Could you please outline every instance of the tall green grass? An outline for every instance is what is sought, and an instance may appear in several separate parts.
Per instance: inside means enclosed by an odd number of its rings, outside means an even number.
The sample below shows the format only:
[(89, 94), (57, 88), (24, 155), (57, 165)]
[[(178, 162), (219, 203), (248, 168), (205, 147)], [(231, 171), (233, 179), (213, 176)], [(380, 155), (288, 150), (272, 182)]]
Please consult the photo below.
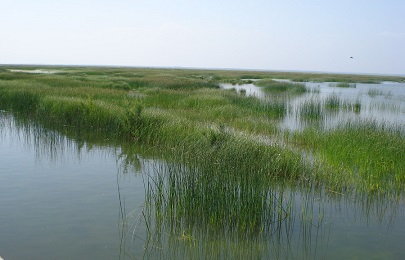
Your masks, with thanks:
[(403, 158), (403, 152), (405, 148), (405, 141), (403, 129), (399, 126), (395, 126), (387, 124), (380, 124), (370, 121), (352, 121), (337, 127), (339, 128), (322, 133), (317, 130), (307, 130), (296, 136), (298, 143), (302, 146), (314, 152), (331, 170), (336, 176), (328, 176), (327, 172), (323, 175), (333, 181), (337, 187), (341, 187), (345, 182), (349, 187), (353, 185), (358, 192), (394, 193), (398, 192), (401, 194), (403, 190), (405, 182), (405, 164)]
[(320, 100), (312, 99), (311, 100), (307, 100), (303, 102), (304, 103), (299, 106), (299, 116), (304, 119), (321, 119), (324, 115), (324, 113), (322, 103)]
[[(174, 160), (184, 160), (188, 158), (185, 163), (196, 163), (191, 159), (200, 160), (218, 154), (222, 159), (216, 163), (231, 166), (237, 157), (239, 168), (249, 171), (259, 171), (265, 176), (297, 180), (301, 181), (309, 176), (319, 181), (329, 181), (327, 172), (331, 169), (338, 172), (343, 170), (354, 173), (335, 177), (336, 182), (356, 190), (357, 185), (350, 176), (360, 176), (367, 179), (367, 175), (356, 173), (368, 171), (371, 165), (377, 169), (377, 162), (366, 160), (353, 171), (353, 160), (338, 152), (335, 157), (340, 159), (340, 164), (321, 153), (326, 148), (320, 145), (332, 138), (329, 144), (331, 151), (339, 150), (343, 142), (333, 141), (333, 133), (316, 130), (309, 130), (297, 135), (291, 141), (280, 134), (279, 122), (284, 118), (289, 108), (287, 101), (279, 95), (270, 95), (265, 99), (244, 96), (232, 91), (225, 91), (217, 88), (217, 83), (231, 78), (242, 79), (246, 72), (148, 69), (114, 68), (84, 68), (70, 67), (57, 69), (62, 72), (53, 74), (32, 74), (2, 70), (0, 74), (0, 109), (10, 110), (61, 130), (65, 128), (74, 131), (80, 136), (88, 138), (93, 134), (102, 135), (106, 138), (119, 138), (130, 143), (137, 143), (153, 147), (159, 147), (164, 151), (173, 151)], [(305, 102), (296, 112), (301, 119), (320, 121), (331, 110), (348, 110), (358, 113), (362, 108), (360, 101), (348, 102), (331, 95), (324, 101), (315, 99)], [(396, 182), (389, 182), (381, 178), (369, 178), (369, 185), (378, 185), (378, 190), (396, 188), (405, 182), (398, 171), (400, 157), (396, 156), (390, 165), (394, 165)], [(317, 153), (305, 160), (316, 161), (321, 158), (325, 170), (308, 173), (310, 169), (299, 155), (306, 155), (308, 150), (314, 149)], [(349, 126), (347, 132), (343, 130), (336, 131), (336, 136), (343, 135), (349, 140), (362, 134), (373, 136), (366, 128), (360, 128), (355, 131)], [(396, 142), (389, 143), (395, 149), (402, 148), (403, 137), (393, 135), (384, 127), (378, 134)], [(268, 84), (274, 87), (279, 82), (268, 80), (270, 73), (258, 72), (247, 76), (254, 78), (262, 78), (259, 84)], [(300, 85), (287, 83), (279, 88), (284, 93), (290, 91), (300, 93), (306, 88)], [(277, 143), (284, 140), (283, 146), (268, 146)], [(239, 137), (252, 138), (242, 142)], [(296, 75), (280, 73), (283, 77)], [(245, 160), (239, 154), (252, 159)], [(351, 130), (361, 134), (350, 134)], [(259, 143), (264, 139), (272, 141)], [(317, 146), (313, 140), (319, 140)], [(366, 148), (363, 157), (368, 153)], [(356, 159), (356, 164), (362, 161)], [(291, 90), (298, 86), (298, 90)]]
[(314, 190), (308, 189), (300, 195), (296, 193), (298, 189), (293, 189), (286, 183), (281, 185), (262, 178), (258, 173), (241, 171), (236, 166), (226, 170), (219, 165), (214, 163), (199, 161), (198, 166), (187, 166), (176, 164), (156, 164), (153, 173), (148, 174), (147, 187), (147, 198), (142, 214), (148, 230), (145, 240), (145, 248), (150, 257), (156, 257), (156, 253), (175, 258), (182, 258), (186, 256), (193, 258), (217, 258), (225, 255), (235, 258), (262, 258), (290, 256), (296, 255), (289, 250), (298, 250), (292, 242), (294, 237), (299, 236), (304, 242), (303, 251), (299, 250), (298, 255), (314, 255), (319, 248), (312, 249), (311, 244), (319, 241), (321, 246), (322, 235), (314, 235), (322, 232), (325, 216), (321, 204), (317, 212), (314, 205), (318, 195), (313, 194)]

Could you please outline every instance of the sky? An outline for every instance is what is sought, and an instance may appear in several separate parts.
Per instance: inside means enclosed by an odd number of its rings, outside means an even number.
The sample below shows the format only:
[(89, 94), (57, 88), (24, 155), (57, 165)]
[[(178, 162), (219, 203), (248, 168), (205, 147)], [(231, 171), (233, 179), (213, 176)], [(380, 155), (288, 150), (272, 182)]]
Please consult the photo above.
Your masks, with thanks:
[(187, 0), (58, 0), (0, 0), (0, 64), (77, 65), (127, 66), (144, 67), (177, 67), (262, 70), (385, 74), (396, 75), (405, 73), (405, 1), (397, 0), (305, 0), (266, 0), (203, 0), (199, 1)]

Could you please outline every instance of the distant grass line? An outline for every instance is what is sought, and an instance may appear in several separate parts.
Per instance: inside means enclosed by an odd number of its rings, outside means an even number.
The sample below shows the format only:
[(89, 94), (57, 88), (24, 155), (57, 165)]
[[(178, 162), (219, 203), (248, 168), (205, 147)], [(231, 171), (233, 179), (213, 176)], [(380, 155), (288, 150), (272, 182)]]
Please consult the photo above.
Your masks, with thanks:
[[(160, 74), (170, 74), (174, 76), (184, 76), (196, 79), (211, 79), (218, 82), (239, 79), (261, 79), (265, 78), (288, 79), (297, 82), (341, 82), (364, 83), (379, 83), (383, 81), (405, 82), (405, 77), (401, 76), (371, 75), (326, 73), (304, 72), (261, 71), (227, 70), (193, 69), (147, 68), (115, 67), (85, 66), (47, 66), (25, 65), (0, 65), (0, 78), (6, 77), (15, 77), (9, 74), (8, 69), (23, 69), (31, 70), (38, 69), (59, 70), (58, 75), (64, 75), (79, 74), (85, 77), (90, 76), (117, 76), (139, 78), (148, 78)], [(33, 75), (26, 75), (28, 79)], [(16, 77), (24, 77), (24, 75), (19, 75)], [(17, 73), (20, 74), (27, 74), (25, 73)]]

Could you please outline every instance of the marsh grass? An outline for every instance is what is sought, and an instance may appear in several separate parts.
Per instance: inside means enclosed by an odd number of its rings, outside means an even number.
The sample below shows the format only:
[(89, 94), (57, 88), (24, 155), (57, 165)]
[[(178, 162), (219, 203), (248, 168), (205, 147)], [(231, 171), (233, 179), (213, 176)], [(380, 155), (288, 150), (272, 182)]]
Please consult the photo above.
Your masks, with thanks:
[(321, 133), (315, 130), (307, 130), (297, 137), (299, 142), (306, 147), (314, 150), (324, 160), (326, 164), (332, 167), (339, 175), (337, 183), (347, 183), (356, 187), (356, 190), (363, 192), (380, 192), (384, 193), (388, 191), (393, 192), (394, 190), (401, 193), (403, 191), (405, 166), (402, 152), (405, 147), (405, 142), (403, 130), (400, 126), (385, 124), (381, 124), (371, 121), (361, 121), (353, 121), (343, 124), (336, 129)]
[(312, 100), (307, 100), (302, 103), (299, 107), (299, 112), (296, 114), (298, 115), (303, 119), (318, 119), (316, 120), (323, 118), (324, 114), (323, 109), (323, 105), (321, 101), (317, 99), (310, 99)]
[[(402, 202), (401, 197), (375, 192), (350, 194), (344, 189), (337, 189), (337, 186), (323, 187), (312, 181), (311, 175), (314, 171), (309, 171), (305, 178), (298, 184), (283, 177), (273, 178), (265, 178), (267, 171), (258, 171), (257, 164), (251, 166), (246, 162), (254, 160), (258, 154), (280, 152), (279, 148), (255, 147), (247, 140), (241, 140), (229, 133), (225, 127), (206, 129), (201, 138), (197, 138), (190, 143), (178, 144), (176, 151), (177, 155), (170, 153), (160, 153), (160, 146), (151, 153), (151, 147), (141, 147), (125, 142), (116, 146), (121, 156), (119, 160), (122, 171), (117, 174), (117, 185), (129, 179), (119, 180), (129, 167), (133, 167), (139, 171), (145, 170), (143, 174), (147, 200), (138, 208), (133, 209), (131, 204), (120, 200), (120, 239), (120, 257), (139, 257), (139, 250), (145, 251), (144, 258), (172, 258), (213, 259), (222, 257), (259, 259), (280, 258), (325, 258), (324, 253), (329, 250), (329, 233), (331, 208), (341, 211), (342, 205), (348, 206), (355, 211), (356, 221), (360, 220), (369, 223), (375, 218), (382, 221), (395, 214)], [(29, 146), (55, 157), (54, 150), (75, 139), (63, 137), (51, 128), (47, 129), (22, 116), (17, 116), (15, 122), (19, 130), (35, 136), (26, 140), (36, 140)], [(104, 140), (86, 139), (84, 147), (100, 146), (111, 147), (111, 143)], [(203, 159), (198, 159), (189, 154), (188, 146), (198, 141), (202, 142), (191, 152), (197, 152)], [(400, 130), (389, 126), (378, 126), (382, 130), (396, 134)], [(258, 162), (272, 158), (273, 162), (277, 161), (272, 155), (268, 157), (259, 157)], [(143, 109), (135, 107), (133, 112), (142, 116)], [(231, 146), (234, 153), (226, 156), (226, 149)], [(278, 163), (271, 163), (267, 169), (278, 168)], [(179, 154), (185, 163), (179, 163), (176, 159)], [(204, 154), (201, 148), (212, 149)], [(236, 150), (245, 151), (240, 156)], [(222, 158), (226, 158), (225, 163), (220, 162)], [(286, 157), (282, 152), (278, 157)], [(292, 157), (293, 162), (300, 157)], [(83, 142), (78, 140), (79, 148)], [(254, 155), (256, 149), (260, 150)]]
[[(293, 188), (287, 183), (280, 185), (262, 178), (255, 173), (240, 172), (237, 167), (227, 171), (219, 170), (217, 164), (202, 165), (200, 160), (198, 167), (192, 167), (176, 164), (157, 164), (153, 173), (148, 176), (146, 208), (144, 216), (149, 231), (145, 240), (146, 250), (151, 256), (157, 252), (162, 252), (162, 256), (170, 256), (174, 258), (181, 258), (186, 255), (192, 258), (217, 258), (225, 255), (234, 258), (263, 258), (302, 255), (314, 256), (319, 248), (312, 246), (324, 239), (323, 222), (326, 218), (322, 204), (316, 205), (316, 198), (320, 195), (315, 195), (311, 189), (302, 190), (302, 195), (297, 194), (297, 188)], [(296, 246), (292, 242), (294, 236), (300, 236), (304, 244), (303, 251), (295, 252), (290, 251)]]
[(341, 106), (342, 105), (342, 101), (340, 97), (336, 94), (330, 94), (326, 99), (324, 103), (326, 109), (335, 110), (339, 109)]
[[(125, 153), (138, 145), (167, 164), (158, 163), (150, 174), (144, 176), (147, 200), (140, 211), (146, 223), (147, 235), (144, 246), (147, 252), (170, 252), (175, 259), (179, 251), (171, 252), (171, 248), (197, 256), (202, 252), (209, 252), (206, 258), (227, 257), (224, 252), (232, 252), (233, 256), (243, 258), (267, 258), (262, 252), (276, 252), (269, 257), (282, 258), (292, 252), (289, 241), (295, 236), (310, 249), (317, 241), (319, 228), (324, 221), (323, 208), (318, 208), (318, 216), (313, 212), (311, 199), (341, 197), (355, 198), (367, 205), (360, 205), (365, 212), (377, 211), (390, 200), (402, 201), (405, 182), (405, 168), (403, 154), (405, 148), (404, 127), (365, 121), (355, 121), (339, 124), (337, 128), (325, 129), (318, 127), (295, 132), (281, 132), (278, 124), (290, 108), (286, 99), (274, 94), (262, 99), (240, 95), (235, 91), (224, 91), (217, 88), (218, 82), (242, 78), (247, 72), (112, 68), (78, 68), (74, 67), (55, 74), (34, 74), (0, 71), (0, 109), (9, 111), (75, 138), (81, 142), (97, 137), (101, 140), (115, 140)], [(326, 100), (312, 98), (296, 109), (296, 114), (305, 120), (321, 122), (328, 113), (344, 110), (359, 113), (363, 108), (360, 100), (349, 102), (331, 94)], [(320, 76), (279, 73), (276, 78), (288, 77), (306, 80)], [(122, 155), (127, 163), (138, 169), (142, 168), (137, 156)], [(247, 78), (270, 78), (271, 73), (251, 72)], [(301, 93), (303, 89), (297, 91), (290, 85), (275, 91)], [(303, 187), (308, 190), (295, 196), (293, 187)], [(366, 78), (356, 76), (344, 81), (357, 82)], [(295, 223), (299, 223), (299, 234), (293, 233)], [(301, 208), (293, 205), (302, 202)]]
[[(316, 130), (306, 131), (282, 146), (275, 145), (280, 138), (280, 129), (278, 124), (288, 111), (288, 102), (279, 95), (270, 95), (266, 98), (262, 99), (240, 95), (234, 91), (225, 91), (217, 88), (217, 83), (232, 78), (241, 79), (247, 72), (147, 69), (115, 68), (57, 68), (63, 72), (52, 74), (15, 73), (5, 70), (0, 71), (0, 109), (12, 111), (63, 131), (68, 128), (82, 138), (88, 138), (92, 135), (99, 135), (105, 138), (115, 138), (152, 147), (159, 147), (162, 151), (172, 151), (173, 160), (197, 166), (196, 160), (214, 162), (222, 167), (235, 167), (250, 172), (258, 171), (263, 178), (274, 178), (301, 181), (307, 178), (330, 182), (328, 171), (337, 172), (332, 181), (353, 189), (367, 191), (365, 183), (378, 185), (378, 190), (397, 188), (404, 183), (400, 156), (394, 156), (391, 163), (385, 162), (384, 165), (393, 165), (393, 175), (386, 180), (382, 178), (370, 178), (365, 173), (371, 165), (377, 169), (378, 163), (373, 159), (357, 165), (362, 160), (356, 159), (355, 163), (343, 153), (336, 153), (336, 158), (329, 155), (325, 156), (320, 152), (327, 149), (321, 145), (328, 140), (331, 151), (344, 150), (339, 147), (344, 143), (335, 140), (335, 136), (344, 135), (346, 139), (359, 138), (360, 134), (372, 136), (375, 131), (377, 137), (396, 141), (388, 144), (395, 150), (402, 149), (403, 137), (390, 133), (387, 127), (381, 130), (349, 127), (347, 131), (317, 132), (318, 136), (313, 136)], [(305, 120), (321, 121), (327, 112), (345, 110), (359, 113), (363, 108), (360, 101), (348, 102), (332, 95), (324, 101), (315, 99), (304, 102), (296, 113)], [(314, 171), (310, 174), (311, 169), (302, 159), (300, 150), (314, 149), (317, 157), (322, 158), (324, 169)], [(295, 79), (296, 74), (257, 73), (251, 73), (250, 78), (262, 79), (259, 84), (274, 86), (281, 83), (267, 79), (274, 74), (279, 78), (290, 76)], [(286, 93), (303, 93), (305, 86), (288, 83), (274, 89)], [(265, 143), (258, 141), (238, 139), (247, 136), (264, 136), (273, 142)], [(357, 178), (365, 178), (369, 182), (353, 182)], [(368, 150), (363, 148), (365, 157)], [(350, 82), (358, 82), (351, 77)], [(308, 136), (308, 140), (303, 140), (303, 136)], [(340, 171), (352, 173), (344, 175)], [(317, 146), (314, 140), (320, 140)]]
[(298, 83), (284, 82), (277, 81), (270, 79), (264, 79), (253, 82), (255, 85), (263, 88), (265, 92), (275, 94), (279, 93), (288, 94), (298, 94), (307, 92), (307, 90), (305, 86), (305, 84)]

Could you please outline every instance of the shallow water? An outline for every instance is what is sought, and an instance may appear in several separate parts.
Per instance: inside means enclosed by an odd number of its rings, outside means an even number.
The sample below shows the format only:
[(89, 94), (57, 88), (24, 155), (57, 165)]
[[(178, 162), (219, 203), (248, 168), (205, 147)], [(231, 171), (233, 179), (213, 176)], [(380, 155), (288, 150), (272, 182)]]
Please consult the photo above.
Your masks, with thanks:
[(241, 90), (245, 90), (247, 96), (254, 96), (260, 98), (261, 98), (265, 96), (261, 88), (253, 84), (246, 84), (238, 85), (227, 83), (221, 83), (220, 86), (223, 89), (229, 89), (227, 90), (234, 89), (240, 92)]
[(342, 88), (334, 86), (334, 83), (306, 83), (307, 87), (316, 93), (307, 93), (301, 96), (293, 98), (289, 101), (289, 105), (290, 109), (283, 121), (281, 126), (291, 130), (297, 130), (305, 128), (308, 124), (299, 116), (300, 107), (308, 100), (313, 100), (323, 103), (328, 97), (335, 96), (339, 98), (340, 102), (352, 104), (360, 103), (360, 107), (358, 111), (353, 109), (341, 108), (327, 111), (317, 122), (318, 126), (324, 129), (329, 129), (348, 121), (353, 120), (369, 120), (381, 123), (396, 124), (400, 125), (405, 123), (405, 83), (384, 82), (380, 84), (367, 84), (357, 83), (355, 88)]
[[(387, 82), (383, 82), (379, 84), (369, 84), (357, 83), (355, 88), (346, 88), (336, 87), (336, 83), (330, 82), (319, 83), (311, 82), (306, 82), (305, 85), (310, 91), (304, 94), (286, 97), (287, 112), (280, 124), (281, 128), (291, 130), (301, 130), (307, 127), (318, 127), (324, 129), (330, 129), (349, 121), (358, 120), (368, 120), (375, 121), (379, 123), (385, 123), (397, 125), (405, 125), (405, 83)], [(228, 84), (221, 84), (221, 88), (225, 89), (246, 90), (246, 96), (254, 96), (264, 100), (271, 100), (272, 96), (253, 84), (236, 85)], [(322, 105), (320, 116), (315, 118), (305, 118), (300, 114), (303, 107), (308, 102)], [(336, 109), (332, 109), (328, 110), (324, 108), (324, 102), (331, 96), (337, 97), (340, 102), (340, 107)], [(358, 110), (346, 106), (352, 106), (357, 103), (361, 105)], [(281, 98), (278, 93), (277, 98)]]
[(100, 147), (81, 144), (52, 132), (28, 125), (20, 126), (9, 116), (0, 113), (0, 255), (5, 259), (118, 259), (120, 255), (119, 213), (120, 209), (119, 193), (127, 206), (138, 207), (143, 201), (144, 190), (141, 177), (133, 173), (125, 175), (121, 173), (119, 156), (119, 149), (111, 147)]
[(53, 70), (45, 70), (41, 69), (31, 70), (27, 70), (13, 69), (9, 69), (10, 72), (18, 72), (22, 73), (37, 74), (52, 74), (60, 72), (61, 71)]
[[(380, 258), (385, 259), (404, 259), (403, 243), (405, 236), (405, 200), (384, 199), (378, 200), (365, 197), (354, 198), (329, 191), (317, 191), (294, 188), (281, 191), (275, 186), (273, 193), (284, 201), (280, 204), (285, 210), (291, 204), (291, 209), (276, 225), (270, 224), (272, 233), (260, 233), (246, 240), (240, 233), (219, 234), (213, 236), (197, 223), (187, 227), (188, 234), (181, 225), (173, 227), (175, 219), (165, 219), (163, 226), (157, 227), (153, 214), (145, 214), (145, 182), (156, 181), (155, 174), (164, 173), (169, 164), (141, 153), (129, 154), (118, 146), (93, 144), (69, 138), (31, 123), (20, 122), (2, 111), (0, 119), (0, 255), (5, 259), (151, 259), (230, 258), (233, 254), (240, 258), (269, 259), (285, 258), (314, 259)], [(148, 230), (145, 223), (150, 226)]]

